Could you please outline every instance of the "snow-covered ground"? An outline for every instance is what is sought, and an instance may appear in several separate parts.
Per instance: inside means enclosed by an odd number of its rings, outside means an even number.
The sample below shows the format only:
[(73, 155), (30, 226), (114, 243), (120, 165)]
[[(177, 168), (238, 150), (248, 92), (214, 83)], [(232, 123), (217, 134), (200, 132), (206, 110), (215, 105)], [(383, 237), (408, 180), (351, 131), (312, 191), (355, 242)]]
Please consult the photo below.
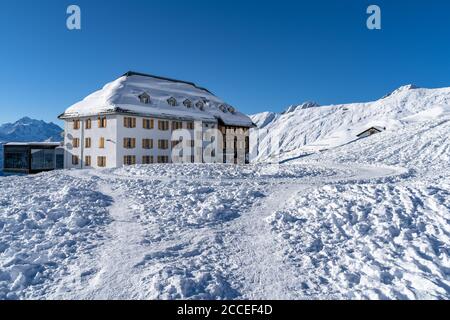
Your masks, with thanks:
[[(395, 130), (390, 130), (301, 158), (303, 151), (292, 153), (287, 149), (282, 155), (287, 162), (279, 166), (263, 163), (246, 166), (216, 165), (160, 165), (136, 166), (105, 170), (59, 171), (24, 177), (0, 177), (0, 299), (338, 299), (450, 299), (450, 116), (447, 105), (428, 104), (428, 109), (417, 103), (398, 120)], [(393, 93), (387, 100), (399, 95), (429, 97), (431, 92), (408, 88)], [(366, 106), (364, 122), (380, 116), (371, 106)], [(398, 104), (379, 107), (390, 120)], [(442, 90), (442, 95), (426, 99), (442, 104), (448, 91)], [(288, 138), (293, 130), (289, 127), (281, 135)], [(298, 110), (317, 109), (312, 103)], [(331, 133), (336, 127), (324, 120)]]
[(250, 167), (185, 165), (140, 166), (100, 171), (60, 171), (25, 177), (8, 177), (0, 179), (0, 298), (65, 299), (146, 299), (319, 298), (446, 298), (450, 295), (448, 275), (449, 271), (448, 182), (432, 184), (416, 183), (414, 172), (392, 166), (318, 163), (312, 161), (306, 164), (292, 164), (280, 166), (260, 165)]

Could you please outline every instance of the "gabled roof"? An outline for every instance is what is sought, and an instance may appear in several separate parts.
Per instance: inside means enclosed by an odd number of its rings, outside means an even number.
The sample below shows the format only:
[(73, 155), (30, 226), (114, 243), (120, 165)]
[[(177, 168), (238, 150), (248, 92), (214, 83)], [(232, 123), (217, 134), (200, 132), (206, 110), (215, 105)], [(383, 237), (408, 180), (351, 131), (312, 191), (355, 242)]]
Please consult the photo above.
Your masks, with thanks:
[(386, 128), (377, 126), (372, 126), (374, 127), (371, 127), (365, 130), (356, 136), (358, 137), (370, 131), (374, 130), (378, 132), (382, 132), (382, 131), (386, 130)]

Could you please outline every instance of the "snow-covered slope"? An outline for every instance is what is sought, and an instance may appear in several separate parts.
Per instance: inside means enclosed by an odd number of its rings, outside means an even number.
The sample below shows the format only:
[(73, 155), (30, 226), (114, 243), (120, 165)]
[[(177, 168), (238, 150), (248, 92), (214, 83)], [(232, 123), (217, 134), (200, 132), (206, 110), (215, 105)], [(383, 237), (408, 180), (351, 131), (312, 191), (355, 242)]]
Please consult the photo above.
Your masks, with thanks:
[[(230, 125), (235, 125), (251, 127), (252, 123), (250, 118), (228, 105), (209, 91), (192, 83), (130, 72), (106, 85), (102, 89), (91, 94), (81, 101), (68, 108), (63, 115), (68, 116), (90, 115), (110, 111), (117, 109), (146, 114), (150, 114), (155, 116), (162, 115), (177, 117), (184, 117), (202, 120), (210, 120), (214, 121), (218, 118)], [(139, 96), (145, 93), (150, 96), (150, 103), (146, 104), (141, 102)], [(166, 100), (174, 97), (177, 101), (177, 106), (170, 106)], [(187, 98), (191, 103), (189, 107), (184, 104)], [(198, 105), (199, 102), (202, 106)]]
[[(287, 159), (340, 146), (355, 141), (359, 133), (373, 126), (385, 127), (387, 131), (394, 132), (412, 122), (424, 120), (428, 118), (437, 118), (442, 114), (449, 113), (450, 97), (450, 88), (432, 89), (417, 88), (411, 85), (400, 88), (379, 100), (371, 102), (338, 105), (320, 106), (310, 103), (304, 104), (297, 107), (290, 107), (284, 114), (262, 113), (251, 116), (254, 122), (260, 126), (259, 154), (256, 160), (263, 161), (267, 160), (275, 153), (280, 152), (282, 159)], [(279, 148), (269, 148), (269, 143), (279, 140)]]
[(61, 134), (63, 130), (57, 125), (53, 123), (48, 123), (44, 121), (32, 119), (28, 117), (24, 117), (13, 123), (8, 123), (0, 125), (0, 171), (2, 170), (3, 164), (3, 144), (9, 142), (35, 142), (52, 141), (57, 142), (62, 140)]

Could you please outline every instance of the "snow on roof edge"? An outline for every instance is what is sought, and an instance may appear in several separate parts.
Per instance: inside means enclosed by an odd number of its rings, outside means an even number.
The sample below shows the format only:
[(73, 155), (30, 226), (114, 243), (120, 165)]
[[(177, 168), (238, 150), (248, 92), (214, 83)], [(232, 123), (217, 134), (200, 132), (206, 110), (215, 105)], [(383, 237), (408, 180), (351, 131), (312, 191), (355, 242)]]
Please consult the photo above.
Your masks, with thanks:
[[(71, 106), (57, 118), (62, 119), (91, 116), (102, 114), (124, 113), (148, 116), (170, 118), (182, 118), (191, 120), (216, 121), (220, 119), (224, 124), (245, 127), (255, 126), (250, 117), (240, 112), (204, 88), (198, 87), (195, 83), (130, 71), (117, 79), (105, 85), (102, 89), (98, 90)], [(179, 101), (186, 99), (203, 102), (204, 106), (199, 107), (196, 105), (189, 109), (183, 109), (178, 105), (171, 107), (166, 106), (166, 100), (173, 96)], [(151, 99), (150, 105), (145, 105), (138, 100), (139, 92), (148, 93)]]

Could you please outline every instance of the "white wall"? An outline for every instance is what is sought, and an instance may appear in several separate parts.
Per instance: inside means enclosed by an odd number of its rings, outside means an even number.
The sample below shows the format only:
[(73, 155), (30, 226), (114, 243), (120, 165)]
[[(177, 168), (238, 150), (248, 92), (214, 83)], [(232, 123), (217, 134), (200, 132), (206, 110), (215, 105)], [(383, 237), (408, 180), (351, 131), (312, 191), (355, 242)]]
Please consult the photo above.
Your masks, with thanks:
[[(143, 129), (143, 117), (136, 117), (136, 128), (125, 128), (123, 124), (123, 120), (126, 115), (117, 115), (117, 139), (118, 143), (117, 154), (117, 165), (122, 167), (124, 156), (136, 156), (136, 163), (141, 165), (143, 156), (153, 156), (156, 164), (158, 156), (168, 156), (170, 162), (172, 153), (171, 143), (172, 135), (172, 122), (178, 120), (169, 120), (169, 130), (165, 131), (158, 130), (158, 120), (168, 120), (148, 117), (144, 119), (154, 119), (154, 129)], [(123, 147), (123, 142), (124, 138), (136, 138), (136, 148), (132, 149), (127, 149)], [(153, 149), (142, 149), (142, 139), (153, 139)], [(158, 140), (169, 140), (169, 148), (165, 150), (158, 149)], [(187, 123), (190, 121), (182, 121), (183, 125), (183, 129), (188, 131), (192, 137), (191, 139), (194, 139), (194, 130), (187, 130)], [(197, 120), (196, 124), (202, 129), (202, 122)]]
[[(156, 164), (158, 156), (169, 156), (169, 163), (172, 159), (172, 149), (171, 145), (172, 135), (172, 122), (177, 120), (169, 120), (169, 130), (165, 131), (158, 130), (158, 118), (145, 118), (154, 120), (154, 129), (143, 129), (143, 117), (129, 116), (130, 117), (136, 118), (136, 128), (124, 128), (124, 118), (127, 115), (107, 115), (107, 128), (98, 128), (97, 116), (91, 117), (92, 125), (91, 129), (86, 129), (85, 124), (88, 117), (84, 117), (80, 119), (80, 129), (76, 130), (73, 129), (73, 120), (69, 120), (65, 121), (65, 168), (98, 168), (97, 163), (97, 156), (106, 156), (106, 167), (109, 168), (121, 167), (124, 163), (124, 156), (136, 156), (136, 164), (142, 164), (142, 156), (153, 156), (154, 163)], [(202, 154), (205, 149), (211, 144), (211, 129), (217, 129), (217, 123), (204, 123), (201, 121), (195, 121), (195, 130), (187, 130), (187, 125), (188, 121), (182, 121), (183, 125), (183, 129), (188, 131), (190, 135), (189, 139), (196, 140), (196, 135), (202, 136), (204, 141), (195, 141), (195, 146), (192, 150), (192, 155), (195, 155), (195, 162), (209, 161), (211, 159), (203, 159)], [(130, 149), (124, 148), (124, 138), (136, 138), (136, 148)], [(153, 149), (142, 149), (142, 139), (153, 139)], [(169, 147), (166, 151), (158, 148), (158, 140), (169, 140)], [(245, 153), (238, 152), (239, 155), (238, 164), (245, 164)], [(99, 149), (99, 141), (100, 137), (105, 137), (105, 149)], [(80, 138), (80, 148), (73, 148), (73, 138)], [(72, 165), (72, 155), (77, 155), (80, 160), (78, 165)], [(91, 148), (85, 148), (85, 138), (91, 137)], [(91, 156), (91, 166), (87, 167), (84, 162), (86, 156)], [(216, 158), (214, 162), (222, 162), (220, 151), (216, 151)], [(190, 157), (187, 157), (187, 153), (184, 149), (184, 159), (179, 159), (190, 162)], [(227, 144), (232, 144), (235, 136), (229, 136)], [(214, 137), (216, 142), (222, 135)], [(229, 163), (234, 163), (234, 159), (230, 159)], [(218, 145), (212, 144), (217, 147)]]
[[(106, 156), (106, 168), (112, 168), (117, 167), (116, 147), (117, 137), (117, 115), (107, 115), (107, 128), (99, 128), (98, 125), (97, 117), (90, 117), (92, 123), (91, 129), (85, 129), (85, 122), (89, 117), (81, 118), (80, 129), (76, 130), (73, 129), (73, 120), (69, 120), (65, 121), (65, 138), (64, 142), (66, 154), (65, 159), (65, 168), (98, 168), (97, 163), (97, 156)], [(80, 159), (79, 165), (72, 165), (72, 155), (77, 155)], [(80, 138), (80, 148), (73, 148), (73, 138)], [(99, 143), (100, 137), (105, 137), (105, 149), (99, 149)], [(91, 138), (91, 148), (85, 148), (85, 138), (89, 137)], [(87, 167), (84, 162), (86, 156), (91, 156), (91, 166)]]

